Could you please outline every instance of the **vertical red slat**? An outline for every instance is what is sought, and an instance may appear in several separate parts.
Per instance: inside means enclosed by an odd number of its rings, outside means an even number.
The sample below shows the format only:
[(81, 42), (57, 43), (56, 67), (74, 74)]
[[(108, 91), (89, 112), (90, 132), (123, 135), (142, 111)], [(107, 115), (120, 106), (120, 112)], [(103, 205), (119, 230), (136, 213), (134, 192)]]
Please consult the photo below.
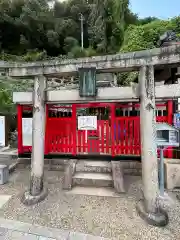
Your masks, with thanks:
[(101, 128), (100, 129), (101, 133), (100, 131), (101, 143), (101, 150), (103, 154), (105, 151), (105, 143), (104, 145), (105, 141), (105, 136), (106, 138), (105, 129), (105, 121), (102, 121)]
[(117, 135), (118, 129), (118, 121), (117, 123), (116, 119), (114, 115), (114, 125), (113, 123), (114, 134), (112, 135), (114, 143), (114, 147), (113, 145), (114, 151), (114, 157), (117, 153), (116, 151), (117, 145), (117, 139), (118, 133)]
[[(173, 123), (173, 101), (171, 100), (169, 100), (167, 104), (168, 119), (167, 120), (170, 125), (174, 124)], [(173, 148), (171, 147), (172, 148), (168, 148), (167, 156), (168, 158), (172, 158), (173, 156)]]
[(46, 117), (45, 126), (45, 154), (46, 156), (49, 152), (49, 148), (48, 137), (49, 136), (48, 131), (49, 127), (48, 126), (48, 118), (49, 120), (48, 113), (48, 106), (46, 103), (45, 108), (45, 119)]
[(70, 151), (70, 146), (69, 141), (70, 137), (69, 124), (70, 123), (68, 118), (67, 122), (67, 126), (66, 130), (67, 128), (66, 137), (67, 149), (67, 153), (71, 152)]
[(123, 119), (119, 119), (119, 122), (122, 130), (120, 134), (120, 146), (121, 144), (120, 149), (121, 154), (124, 154), (125, 152), (125, 135), (126, 133), (124, 118)]
[(61, 127), (62, 125), (61, 129), (62, 127), (61, 137), (60, 142), (61, 140), (61, 148), (63, 153), (65, 153), (65, 140), (66, 128), (66, 124), (64, 116), (61, 120)]
[(63, 120), (63, 131), (64, 129), (62, 139), (62, 144), (63, 148), (62, 149), (63, 153), (66, 153), (67, 146), (66, 145), (66, 126), (67, 126), (65, 121), (66, 121), (65, 117)]
[(89, 131), (87, 131), (87, 133), (85, 137), (87, 137), (87, 139), (85, 143), (85, 153), (88, 153), (89, 149), (88, 151), (88, 143), (89, 139), (88, 141), (89, 137)]
[(22, 154), (23, 152), (23, 147), (22, 132), (22, 107), (21, 105), (17, 105), (17, 123), (18, 139), (18, 154)]
[(100, 142), (100, 132), (101, 122), (99, 119), (97, 122), (97, 127), (96, 134), (97, 138), (96, 143), (96, 151), (100, 153), (101, 155), (102, 153)]
[(137, 144), (137, 135), (136, 131), (137, 129), (136, 124), (137, 126), (137, 120), (136, 122), (137, 118), (137, 116), (134, 120), (133, 127), (133, 151), (136, 156), (137, 154), (137, 146), (136, 148)]
[(95, 142), (96, 144), (95, 149), (96, 147), (96, 152), (97, 152), (101, 154), (102, 153), (101, 149), (99, 135), (100, 137), (99, 133), (100, 123), (98, 120), (97, 126), (97, 130), (95, 134), (97, 137), (96, 141)]
[(85, 140), (85, 132), (86, 131), (82, 130), (78, 133), (80, 133), (79, 138), (79, 152), (82, 153), (83, 153), (83, 143)]
[(57, 143), (55, 132), (54, 127), (56, 124), (57, 123), (53, 121), (57, 119), (53, 118), (51, 120), (51, 127), (52, 131), (51, 132), (52, 136), (51, 134), (52, 142), (52, 146), (53, 152), (57, 151), (55, 150), (55, 146), (59, 147), (58, 146), (58, 141)]
[(138, 153), (140, 156), (141, 152), (141, 142), (140, 129), (140, 118), (138, 118), (138, 119), (137, 123), (138, 121), (137, 127), (138, 125), (137, 133), (138, 133), (137, 137), (138, 147)]
[(91, 144), (91, 148), (90, 152), (93, 153), (95, 152), (95, 141), (97, 140), (94, 139), (95, 133), (94, 135), (94, 131), (91, 131), (91, 137), (92, 135)]
[(112, 103), (111, 108), (111, 114), (110, 112), (111, 116), (111, 141), (112, 143), (111, 148), (112, 156), (115, 156), (115, 104)]
[(121, 151), (121, 147), (120, 149), (121, 145), (120, 143), (121, 139), (121, 132), (125, 129), (122, 129), (121, 123), (119, 119), (116, 119), (116, 145), (115, 143), (116, 147), (116, 155), (119, 155)]
[(58, 139), (56, 139), (56, 137), (54, 127), (56, 125), (54, 121), (56, 119), (52, 118), (52, 123), (51, 121), (52, 125), (51, 123), (52, 135), (52, 147), (54, 154), (56, 152), (56, 148), (54, 147), (57, 147), (58, 149), (59, 145)]
[(48, 134), (49, 132), (48, 139), (48, 144), (49, 152), (52, 152), (52, 133), (51, 122), (51, 118), (49, 118), (48, 121)]
[(68, 127), (69, 128), (68, 131), (69, 132), (68, 139), (69, 149), (69, 153), (73, 154), (72, 153), (72, 149), (73, 151), (72, 146), (72, 137), (71, 124), (71, 119), (70, 119)]
[(77, 130), (77, 153), (79, 154), (81, 151), (81, 146), (80, 148), (81, 144), (81, 133), (82, 131), (81, 130)]
[(106, 133), (106, 149), (105, 150), (106, 154), (109, 153), (109, 148), (111, 148), (111, 141), (109, 135), (110, 137), (110, 128), (109, 121), (108, 119), (105, 123)]
[(75, 155), (77, 154), (77, 148), (76, 150), (77, 140), (77, 135), (78, 131), (75, 129), (77, 129), (76, 122), (76, 106), (74, 103), (72, 106), (72, 121), (73, 129), (72, 127), (73, 140), (72, 145), (73, 145), (72, 149), (73, 148), (72, 154)]
[(55, 119), (51, 119), (51, 138), (52, 144), (51, 142), (52, 146), (52, 151), (55, 152), (54, 146), (55, 148), (55, 143), (56, 139), (55, 141), (54, 127), (54, 123), (53, 125), (54, 121), (53, 120)]
[(82, 131), (81, 140), (82, 138), (81, 145), (82, 143), (81, 148), (81, 152), (84, 153), (86, 152), (86, 147), (88, 140), (88, 131), (84, 131), (86, 130)]
[(133, 130), (134, 118), (130, 117), (129, 122), (129, 151), (130, 155), (133, 155), (134, 154), (133, 147), (133, 136), (134, 138), (133, 134)]
[(95, 153), (99, 151), (98, 137), (97, 131), (93, 131), (94, 141), (93, 139), (94, 143), (94, 149), (93, 153)]
[(116, 119), (116, 155), (119, 155), (121, 150), (120, 147), (121, 132), (125, 130), (124, 129), (123, 130), (119, 120)]
[(128, 154), (129, 146), (129, 140), (128, 142), (129, 138), (129, 117), (126, 117), (125, 120), (125, 154)]
[(51, 149), (50, 152), (54, 152), (54, 131), (52, 123), (52, 118), (51, 121), (50, 119), (51, 123), (49, 126), (50, 140)]
[(138, 153), (138, 149), (139, 145), (138, 147), (139, 142), (138, 144), (138, 139), (139, 125), (138, 127), (139, 123), (138, 119), (139, 119), (137, 116), (136, 119), (134, 121), (134, 130), (133, 128), (134, 132), (133, 140), (134, 154), (137, 155)]
[(86, 141), (87, 149), (87, 150), (88, 155), (91, 151), (91, 139), (89, 138), (91, 135), (91, 131), (88, 131), (87, 136), (87, 143)]
[[(56, 140), (58, 144), (58, 150), (55, 151), (62, 152), (63, 154), (63, 146), (64, 148), (63, 144), (64, 130), (63, 122), (64, 118), (60, 118), (59, 125), (60, 123), (59, 128), (59, 132), (55, 132), (54, 130), (54, 132), (56, 139)], [(57, 118), (56, 119), (57, 121)]]
[[(63, 152), (63, 146), (62, 142), (63, 134), (64, 127), (62, 123), (63, 123), (63, 118), (57, 118), (56, 116), (55, 120), (56, 124), (54, 126), (54, 144), (55, 142), (54, 146), (55, 152), (61, 152), (59, 153)], [(58, 130), (56, 130), (57, 126), (58, 124)]]
[[(52, 129), (53, 129), (52, 133), (52, 137), (53, 151), (54, 153), (59, 152), (60, 152), (60, 147), (61, 147), (60, 142), (61, 134), (60, 136), (61, 132), (60, 133), (61, 129), (61, 125), (60, 120), (62, 119), (59, 119), (58, 123), (57, 121), (56, 117), (53, 117), (52, 120)], [(58, 128), (57, 125), (57, 123), (58, 124)]]
[(72, 153), (72, 149), (71, 140), (71, 118), (68, 123), (68, 142), (69, 148), (68, 149), (68, 153)]
[(51, 151), (51, 146), (52, 148), (51, 144), (52, 140), (51, 139), (51, 133), (50, 128), (51, 126), (50, 121), (50, 117), (48, 117), (47, 128), (47, 133), (46, 131), (47, 137), (46, 142), (47, 140), (47, 145), (48, 153), (52, 152)]
[(68, 140), (67, 142), (68, 134), (68, 128), (67, 130), (68, 126), (68, 120), (67, 119), (63, 119), (65, 120), (64, 123), (65, 123), (64, 126), (65, 124), (64, 128), (65, 132), (63, 137), (64, 141), (64, 153), (67, 153), (68, 151)]
[(69, 120), (67, 117), (66, 130), (66, 141), (65, 142), (67, 146), (66, 149), (66, 153), (69, 153), (69, 133), (70, 135), (69, 130)]

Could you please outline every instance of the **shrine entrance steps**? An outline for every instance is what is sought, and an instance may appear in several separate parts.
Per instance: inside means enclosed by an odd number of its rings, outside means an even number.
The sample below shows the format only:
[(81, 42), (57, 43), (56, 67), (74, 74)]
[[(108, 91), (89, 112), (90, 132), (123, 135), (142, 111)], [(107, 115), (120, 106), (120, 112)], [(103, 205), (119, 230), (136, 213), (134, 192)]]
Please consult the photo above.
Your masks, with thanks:
[(73, 194), (102, 196), (115, 197), (119, 197), (121, 193), (125, 193), (126, 191), (124, 185), (124, 175), (139, 175), (139, 170), (135, 168), (137, 167), (135, 163), (130, 165), (126, 161), (125, 163), (121, 162), (106, 161), (86, 160), (68, 160), (70, 161), (66, 168), (64, 178), (63, 188), (65, 189), (67, 194)]
[(112, 171), (111, 166), (111, 162), (91, 161), (78, 161), (78, 163), (76, 165), (76, 169), (75, 173), (73, 177), (73, 186), (86, 186), (105, 187), (111, 187), (113, 186)]

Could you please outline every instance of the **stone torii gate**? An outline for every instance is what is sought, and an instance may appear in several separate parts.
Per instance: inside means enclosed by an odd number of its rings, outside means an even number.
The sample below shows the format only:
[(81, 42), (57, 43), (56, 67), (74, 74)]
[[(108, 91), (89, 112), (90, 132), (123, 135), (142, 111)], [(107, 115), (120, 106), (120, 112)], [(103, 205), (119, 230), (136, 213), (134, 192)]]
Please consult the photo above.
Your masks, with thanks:
[[(88, 102), (129, 101), (140, 100), (141, 142), (142, 164), (142, 171), (143, 191), (144, 199), (138, 203), (137, 209), (141, 216), (151, 224), (159, 226), (166, 225), (168, 221), (168, 217), (166, 213), (161, 210), (157, 201), (159, 193), (158, 178), (158, 167), (157, 158), (156, 135), (155, 104), (155, 98), (164, 99), (180, 98), (180, 84), (157, 86), (155, 88), (154, 77), (154, 70), (158, 68), (177, 66), (180, 62), (180, 46), (171, 46), (162, 48), (130, 53), (87, 58), (58, 61), (42, 62), (18, 64), (19, 63), (1, 63), (1, 69), (5, 69), (6, 73), (10, 76), (16, 78), (21, 77), (29, 77), (34, 79), (34, 92), (21, 92), (13, 94), (13, 102), (18, 103), (33, 104), (33, 129), (32, 162), (30, 186), (30, 190), (23, 195), (23, 202), (27, 204), (32, 204), (44, 199), (47, 195), (47, 191), (43, 184), (44, 160), (44, 139), (45, 117), (45, 103), (67, 103)], [(126, 87), (99, 88), (97, 92), (97, 96), (89, 98), (79, 96), (79, 91), (75, 89), (71, 90), (63, 90), (51, 91), (46, 90), (46, 79), (52, 77), (63, 76), (67, 74), (73, 75), (77, 73), (79, 68), (90, 68), (88, 67), (96, 68), (97, 73), (104, 72), (118, 72), (139, 71), (139, 82), (138, 86)]]

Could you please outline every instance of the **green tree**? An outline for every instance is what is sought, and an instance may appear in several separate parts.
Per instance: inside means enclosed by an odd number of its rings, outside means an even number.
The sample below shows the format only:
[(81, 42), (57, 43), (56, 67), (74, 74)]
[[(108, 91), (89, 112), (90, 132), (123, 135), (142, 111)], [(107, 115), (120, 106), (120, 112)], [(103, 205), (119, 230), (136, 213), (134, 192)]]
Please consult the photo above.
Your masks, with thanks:
[(116, 52), (118, 48), (122, 44), (124, 37), (124, 32), (126, 24), (125, 23), (125, 19), (129, 21), (128, 15), (129, 13), (129, 17), (131, 12), (127, 10), (129, 5), (129, 1), (127, 0), (108, 0), (104, 1), (96, 0), (94, 5), (92, 7), (92, 11), (90, 15), (90, 27), (89, 31), (92, 45), (96, 47), (97, 47), (97, 51), (102, 52)]
[(142, 50), (146, 49), (150, 49), (156, 47), (158, 47), (158, 42), (160, 35), (162, 35), (165, 31), (175, 29), (176, 25), (176, 21), (174, 19), (172, 20), (156, 20), (146, 24), (142, 25), (130, 25), (127, 30), (125, 34), (124, 43), (122, 47), (121, 46), (120, 51), (125, 52)]
[[(175, 30), (178, 35), (180, 32), (180, 28), (178, 28), (178, 26), (177, 22), (179, 21), (179, 17), (169, 20), (158, 20), (150, 21), (149, 23), (141, 25), (130, 25), (127, 29), (127, 30), (125, 34), (124, 43), (120, 49), (120, 52), (130, 52), (154, 48), (159, 47), (158, 42), (160, 35), (161, 35), (168, 30)], [(119, 82), (125, 82), (126, 85), (133, 81), (137, 78), (137, 74), (136, 72), (132, 72), (132, 73), (119, 74), (118, 79), (119, 77)]]

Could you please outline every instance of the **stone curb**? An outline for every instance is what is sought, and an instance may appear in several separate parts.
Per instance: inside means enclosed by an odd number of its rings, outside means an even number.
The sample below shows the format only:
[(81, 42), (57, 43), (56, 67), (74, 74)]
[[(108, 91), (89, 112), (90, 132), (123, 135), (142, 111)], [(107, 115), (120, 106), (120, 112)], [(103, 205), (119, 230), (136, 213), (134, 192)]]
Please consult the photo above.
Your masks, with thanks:
[(34, 235), (41, 236), (48, 238), (53, 238), (57, 240), (76, 240), (74, 239), (83, 240), (110, 240), (110, 239), (99, 237), (97, 237), (92, 235), (75, 232), (72, 232), (55, 228), (44, 227), (27, 223), (20, 222), (15, 220), (10, 220), (2, 218), (0, 218), (0, 227), (8, 229), (8, 230), (17, 231)]

